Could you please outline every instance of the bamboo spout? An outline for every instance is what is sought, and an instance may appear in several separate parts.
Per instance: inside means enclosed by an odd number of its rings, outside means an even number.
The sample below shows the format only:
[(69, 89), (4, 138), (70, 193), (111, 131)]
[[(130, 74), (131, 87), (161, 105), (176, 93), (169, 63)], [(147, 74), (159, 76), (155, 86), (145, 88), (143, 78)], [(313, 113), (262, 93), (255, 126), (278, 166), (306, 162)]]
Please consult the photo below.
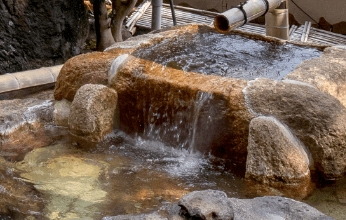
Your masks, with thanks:
[(221, 33), (226, 33), (233, 29), (243, 25), (252, 20), (267, 13), (269, 11), (271, 11), (280, 6), (281, 2), (287, 0), (249, 0), (244, 3), (227, 11), (216, 17), (214, 21), (214, 25), (217, 31)]

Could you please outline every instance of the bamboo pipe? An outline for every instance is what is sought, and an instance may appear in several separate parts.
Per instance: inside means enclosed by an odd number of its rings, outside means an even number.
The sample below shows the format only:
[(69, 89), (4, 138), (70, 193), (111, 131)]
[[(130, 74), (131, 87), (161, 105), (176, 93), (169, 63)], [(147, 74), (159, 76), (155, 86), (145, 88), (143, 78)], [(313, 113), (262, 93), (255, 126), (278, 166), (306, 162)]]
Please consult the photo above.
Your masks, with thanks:
[[(283, 0), (249, 0), (244, 4), (238, 7), (233, 8), (217, 16), (214, 21), (214, 25), (217, 31), (221, 33), (226, 33), (233, 29), (238, 27), (254, 19), (263, 15), (267, 12), (272, 10), (276, 8), (280, 5)], [(268, 2), (268, 7), (266, 6)]]

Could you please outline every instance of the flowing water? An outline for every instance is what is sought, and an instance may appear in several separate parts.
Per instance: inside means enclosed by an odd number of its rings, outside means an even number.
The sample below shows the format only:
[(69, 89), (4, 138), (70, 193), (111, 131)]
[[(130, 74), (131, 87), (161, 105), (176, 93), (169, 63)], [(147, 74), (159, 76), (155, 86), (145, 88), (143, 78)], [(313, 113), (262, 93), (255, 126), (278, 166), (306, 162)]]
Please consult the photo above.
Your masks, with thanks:
[[(191, 191), (213, 188), (225, 191), (229, 196), (238, 197), (245, 197), (245, 191), (242, 178), (234, 175), (228, 167), (227, 162), (185, 150), (176, 149), (156, 141), (144, 140), (140, 137), (132, 138), (120, 131), (115, 131), (107, 136), (105, 141), (96, 147), (83, 151), (68, 140), (61, 140), (53, 146), (37, 149), (27, 154), (23, 161), (7, 166), (7, 178), (12, 178), (32, 184), (36, 191), (43, 208), (39, 209), (34, 212), (27, 210), (19, 210), (23, 213), (16, 213), (0, 214), (1, 219), (19, 219), (31, 214), (37, 218), (46, 217), (50, 219), (100, 219), (104, 216), (146, 212), (150, 212), (167, 203), (177, 201), (185, 194)], [(5, 190), (0, 190), (0, 194), (4, 197), (10, 197), (15, 192), (9, 192)], [(11, 209), (12, 204), (2, 204), (4, 209)]]
[(155, 62), (170, 67), (183, 70), (187, 72), (195, 72), (207, 75), (214, 75), (251, 80), (257, 78), (267, 78), (279, 80), (292, 71), (303, 61), (312, 58), (317, 58), (323, 53), (316, 48), (299, 46), (288, 43), (282, 45), (278, 43), (251, 39), (237, 35), (226, 35), (218, 33), (209, 32), (207, 33), (187, 34), (178, 36), (178, 37), (165, 40), (157, 44), (139, 50), (132, 54), (137, 57)]

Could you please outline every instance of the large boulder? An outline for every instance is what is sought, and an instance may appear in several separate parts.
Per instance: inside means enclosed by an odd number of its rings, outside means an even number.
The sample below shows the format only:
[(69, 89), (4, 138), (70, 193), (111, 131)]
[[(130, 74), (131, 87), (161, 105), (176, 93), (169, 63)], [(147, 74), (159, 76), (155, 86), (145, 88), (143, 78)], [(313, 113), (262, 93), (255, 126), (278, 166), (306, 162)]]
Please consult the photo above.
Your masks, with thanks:
[(106, 49), (105, 52), (96, 52), (88, 54), (84, 54), (74, 57), (66, 62), (61, 70), (57, 79), (54, 95), (56, 100), (67, 99), (68, 101), (72, 101), (75, 94), (80, 87), (86, 84), (100, 84), (107, 85), (107, 80), (108, 72), (114, 59), (123, 54), (131, 54), (135, 51), (140, 48), (146, 47), (164, 40), (171, 37), (175, 37), (187, 32), (196, 32), (201, 27), (197, 25), (189, 25), (185, 26), (181, 26), (170, 29), (159, 30), (162, 32), (137, 36), (122, 42), (119, 42)]
[(80, 54), (87, 36), (89, 27), (87, 11), (82, 0), (71, 1), (67, 0), (9, 0), (0, 2), (0, 74), (21, 71), (29, 69), (35, 69), (44, 66), (50, 66), (60, 64), (73, 56)]
[(244, 91), (248, 106), (254, 114), (267, 116), (268, 115), (273, 116), (290, 128), (295, 136), (300, 139), (310, 152), (312, 156), (316, 170), (322, 173), (326, 179), (333, 179), (342, 177), (345, 173), (346, 169), (346, 109), (337, 99), (325, 93), (320, 91), (309, 85), (301, 82), (287, 80), (281, 81), (275, 81), (267, 79), (259, 79), (251, 81)]
[(31, 98), (29, 99), (20, 99), (0, 101), (0, 155), (4, 156), (8, 160), (12, 160), (17, 161), (22, 159), (26, 153), (36, 148), (46, 146), (53, 141), (49, 136), (49, 131), (44, 127), (46, 124), (53, 123), (53, 117), (54, 103), (50, 101)]
[(54, 96), (56, 100), (60, 100), (65, 99), (72, 102), (77, 91), (80, 87), (86, 84), (98, 84), (107, 85), (108, 81), (108, 72), (111, 66), (113, 60), (123, 53), (126, 53), (126, 50), (113, 53), (106, 53), (96, 52), (85, 54), (80, 55), (72, 58), (67, 61), (62, 68), (57, 78), (56, 87), (55, 86)]
[(308, 60), (303, 62), (291, 73), (284, 78), (286, 79), (295, 80), (311, 84), (320, 90), (329, 94), (337, 98), (346, 108), (346, 46), (333, 46), (325, 49), (322, 56), (318, 58)]
[(260, 185), (256, 187), (252, 186), (248, 187), (250, 191), (259, 187), (262, 187), (265, 192), (265, 187), (272, 187), (278, 189), (282, 192), (287, 192), (287, 195), (293, 196), (296, 198), (304, 198), (309, 192), (309, 187), (311, 180), (309, 167), (310, 162), (309, 153), (305, 147), (291, 132), (288, 128), (273, 117), (260, 116), (252, 120), (250, 124), (248, 152), (246, 166), (246, 172), (245, 176), (250, 185), (256, 184)]
[(109, 86), (115, 89), (119, 96), (120, 129), (128, 133), (137, 133), (159, 138), (163, 142), (173, 146), (183, 147), (206, 154), (210, 153), (215, 156), (227, 159), (231, 158), (239, 167), (240, 172), (245, 171), (245, 164), (247, 149), (248, 126), (253, 115), (248, 111), (242, 91), (247, 85), (246, 80), (206, 75), (174, 69), (150, 61), (137, 58), (131, 55), (127, 56), (123, 55), (115, 60), (109, 75)]
[(113, 127), (113, 119), (117, 102), (117, 94), (114, 90), (102, 85), (86, 84), (79, 89), (71, 105), (69, 117), (68, 122), (71, 135), (76, 138), (77, 142), (83, 144), (93, 142), (97, 143), (102, 140), (104, 136), (112, 131)]

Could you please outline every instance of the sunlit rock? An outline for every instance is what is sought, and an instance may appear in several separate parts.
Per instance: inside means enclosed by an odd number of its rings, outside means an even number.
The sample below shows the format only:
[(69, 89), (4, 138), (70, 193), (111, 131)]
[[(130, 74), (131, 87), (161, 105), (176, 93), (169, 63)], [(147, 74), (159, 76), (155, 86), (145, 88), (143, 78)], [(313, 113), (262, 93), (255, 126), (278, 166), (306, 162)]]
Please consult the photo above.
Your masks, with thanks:
[(104, 53), (96, 52), (85, 54), (80, 55), (72, 58), (67, 61), (62, 68), (58, 76), (55, 88), (54, 95), (55, 99), (58, 100), (66, 99), (72, 102), (75, 95), (78, 89), (82, 86), (86, 84), (100, 84), (107, 85), (108, 81), (108, 72), (113, 60), (120, 55), (126, 52), (126, 50), (122, 51), (119, 51), (119, 53)]
[(340, 178), (345, 174), (346, 164), (345, 156), (346, 154), (346, 109), (337, 99), (312, 87), (311, 85), (295, 81), (275, 81), (267, 79), (258, 79), (250, 82), (248, 87), (244, 91), (245, 96), (249, 107), (255, 114), (262, 115), (269, 115), (273, 116), (290, 128), (292, 132), (307, 148), (311, 153), (316, 171), (320, 172), (326, 179), (331, 179)]
[(117, 94), (114, 90), (102, 85), (86, 84), (79, 89), (71, 105), (69, 118), (68, 120), (70, 132), (72, 136), (76, 137), (82, 141), (89, 142), (98, 142), (103, 139), (104, 136), (112, 131), (113, 125), (113, 119), (117, 102)]
[(248, 189), (255, 195), (271, 194), (269, 189), (265, 189), (272, 187), (280, 190), (284, 195), (296, 198), (305, 198), (310, 191), (310, 186), (311, 180), (309, 166), (312, 166), (312, 159), (307, 150), (302, 144), (291, 132), (288, 128), (273, 117), (267, 117), (261, 116), (252, 120), (250, 124), (248, 152), (246, 166), (246, 172), (245, 176), (248, 182)]
[(337, 98), (346, 108), (346, 46), (333, 46), (325, 49), (322, 56), (318, 58), (305, 61), (301, 64), (291, 73), (284, 78), (288, 79), (300, 81), (308, 83), (314, 86), (320, 90), (329, 94)]
[(63, 100), (55, 102), (53, 115), (54, 117), (54, 122), (56, 125), (68, 127), (68, 120), (70, 112), (70, 108), (71, 102), (70, 102), (65, 99), (63, 99)]

